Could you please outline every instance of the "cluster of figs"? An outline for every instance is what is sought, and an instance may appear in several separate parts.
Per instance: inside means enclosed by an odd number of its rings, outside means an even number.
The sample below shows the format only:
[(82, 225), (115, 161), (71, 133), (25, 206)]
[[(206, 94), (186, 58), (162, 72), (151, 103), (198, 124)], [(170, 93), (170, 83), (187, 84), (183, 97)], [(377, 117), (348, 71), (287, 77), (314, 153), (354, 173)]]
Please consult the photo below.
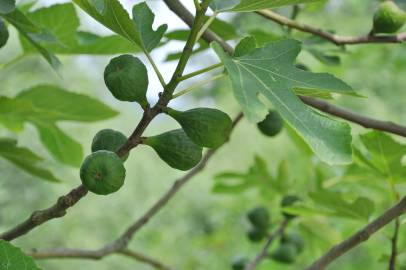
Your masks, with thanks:
[[(299, 232), (291, 231), (286, 232), (284, 231), (280, 238), (278, 245), (273, 251), (269, 253), (268, 258), (283, 264), (289, 264), (293, 263), (299, 254), (304, 250), (305, 242)], [(262, 206), (258, 206), (248, 211), (246, 216), (250, 226), (247, 232), (248, 239), (252, 242), (259, 242), (269, 237), (270, 233), (269, 231), (272, 226), (271, 218), (268, 209)], [(244, 257), (238, 257), (232, 262), (232, 270), (244, 270), (249, 260)], [(282, 198), (281, 203), (282, 208), (291, 206), (292, 205), (300, 200), (297, 196), (291, 195), (287, 195)], [(284, 218), (289, 220), (295, 218), (295, 216), (284, 211), (282, 211)]]
[[(181, 170), (189, 170), (198, 164), (202, 157), (203, 148), (217, 148), (226, 142), (232, 129), (232, 120), (227, 114), (219, 110), (211, 108), (196, 108), (185, 111), (181, 111), (166, 107), (162, 111), (177, 121), (181, 128), (153, 136), (141, 138), (141, 143), (151, 147), (163, 161), (173, 168)], [(119, 149), (125, 145), (128, 138), (121, 132), (110, 129), (105, 129), (100, 131), (94, 136), (91, 147), (92, 153), (84, 159), (80, 171), (80, 175), (83, 185), (96, 194), (105, 195), (115, 192), (121, 188), (124, 183), (126, 171), (123, 163), (127, 159), (128, 154), (122, 157), (117, 155)], [(105, 69), (104, 76), (105, 84), (113, 96), (120, 101), (137, 102), (145, 109), (149, 106), (146, 96), (148, 85), (148, 74), (145, 65), (137, 58), (131, 55), (125, 54), (112, 59)], [(282, 121), (276, 112), (272, 112), (264, 121), (257, 125), (263, 133), (272, 136), (276, 135), (282, 127)], [(279, 123), (266, 123), (270, 121)]]

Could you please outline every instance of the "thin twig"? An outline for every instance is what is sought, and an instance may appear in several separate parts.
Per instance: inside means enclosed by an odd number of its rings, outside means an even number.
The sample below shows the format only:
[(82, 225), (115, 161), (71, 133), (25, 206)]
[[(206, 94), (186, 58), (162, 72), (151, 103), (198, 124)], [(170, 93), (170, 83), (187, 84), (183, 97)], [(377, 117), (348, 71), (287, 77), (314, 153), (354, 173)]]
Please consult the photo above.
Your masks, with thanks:
[[(114, 254), (112, 253), (102, 256), (95, 253), (89, 253), (88, 251), (68, 249), (63, 249), (65, 250), (59, 249), (61, 250), (55, 250), (39, 252), (37, 251), (27, 252), (27, 255), (31, 256), (36, 259), (70, 259), (74, 258), (79, 259), (83, 259), (98, 260), (108, 255)], [(174, 270), (160, 261), (144, 254), (129, 249), (125, 249), (114, 253), (123, 255), (136, 260), (143, 263), (150, 265), (157, 269), (162, 270)]]
[[(338, 107), (322, 101), (313, 98), (307, 97), (301, 97), (302, 100), (308, 105), (332, 115), (342, 118), (365, 127), (374, 129), (406, 137), (406, 127), (390, 122), (378, 120), (350, 112)], [(189, 26), (191, 26), (193, 22), (193, 15), (177, 0), (164, 0), (167, 6), (185, 22)], [(202, 37), (209, 43), (215, 41), (219, 43), (226, 52), (233, 55), (234, 49), (223, 40), (210, 30), (209, 29), (205, 31)]]
[(283, 16), (273, 11), (269, 10), (261, 10), (255, 12), (267, 19), (271, 20), (281, 25), (318, 36), (333, 43), (337, 45), (350, 45), (370, 43), (376, 44), (385, 43), (400, 43), (406, 41), (406, 32), (393, 35), (372, 35), (368, 34), (361, 36), (339, 36), (315, 27), (301, 23)]
[(289, 222), (289, 219), (283, 219), (276, 231), (269, 235), (269, 236), (265, 244), (261, 250), (257, 255), (254, 260), (249, 263), (245, 266), (244, 270), (254, 270), (262, 260), (269, 256), (268, 255), (269, 249), (274, 240), (279, 237), (283, 234)]
[(392, 238), (391, 239), (391, 254), (389, 262), (389, 266), (388, 269), (391, 270), (395, 270), (396, 268), (396, 260), (398, 251), (397, 250), (397, 245), (399, 230), (400, 225), (399, 218), (396, 218), (395, 223), (394, 233)]
[(350, 250), (357, 246), (361, 243), (369, 239), (369, 237), (388, 224), (406, 212), (406, 195), (400, 202), (385, 212), (383, 214), (356, 233), (339, 244), (338, 244), (332, 248), (310, 266), (305, 269), (307, 270), (323, 270), (332, 262)]

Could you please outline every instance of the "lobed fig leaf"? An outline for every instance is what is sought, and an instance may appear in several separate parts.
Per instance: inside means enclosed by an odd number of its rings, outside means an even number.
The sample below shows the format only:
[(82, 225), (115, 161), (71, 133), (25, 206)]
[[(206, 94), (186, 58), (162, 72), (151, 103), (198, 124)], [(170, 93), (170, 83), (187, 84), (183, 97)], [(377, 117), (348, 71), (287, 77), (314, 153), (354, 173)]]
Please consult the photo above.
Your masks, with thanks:
[(197, 108), (181, 112), (173, 109), (167, 108), (165, 112), (172, 117), (180, 124), (187, 135), (194, 143), (200, 146), (210, 148), (215, 148), (225, 143), (232, 129), (232, 120), (227, 114), (217, 109), (205, 108)]
[(271, 137), (275, 136), (280, 133), (283, 127), (283, 120), (277, 111), (270, 111), (264, 120), (258, 123), (257, 126), (260, 131), (265, 135)]
[(181, 170), (188, 170), (192, 168), (198, 164), (202, 157), (202, 148), (194, 143), (186, 134), (182, 129), (178, 129), (172, 131), (166, 132), (162, 134), (155, 136), (144, 138), (142, 142), (143, 143), (153, 148), (162, 160), (166, 162), (170, 167)]
[(379, 5), (378, 9), (375, 13), (373, 19), (373, 33), (395, 33), (405, 24), (406, 20), (406, 13), (397, 6), (395, 2), (391, 1), (384, 1)]
[(106, 85), (115, 98), (122, 101), (137, 102), (143, 107), (147, 107), (148, 103), (146, 98), (146, 94), (148, 86), (148, 73), (144, 64), (136, 57), (126, 54), (113, 58), (106, 67), (104, 73), (104, 79)]
[(297, 250), (295, 246), (295, 245), (288, 243), (281, 243), (279, 247), (271, 254), (271, 258), (279, 262), (288, 264), (293, 263), (297, 255)]
[(270, 217), (267, 209), (263, 207), (257, 207), (252, 209), (247, 213), (247, 217), (251, 224), (255, 227), (261, 230), (266, 231), (270, 224)]
[(6, 45), (7, 42), (9, 37), (9, 33), (7, 28), (3, 20), (0, 19), (0, 48), (1, 48)]
[(85, 158), (80, 169), (80, 177), (84, 186), (90, 191), (97, 194), (101, 195), (105, 195), (116, 192), (123, 186), (125, 178), (126, 172), (125, 168), (122, 161), (114, 152), (104, 150), (100, 150), (91, 154)]
[[(95, 152), (101, 150), (105, 150), (113, 152), (115, 152), (120, 149), (120, 147), (124, 145), (127, 141), (127, 137), (122, 133), (118, 131), (110, 129), (105, 129), (101, 130), (94, 136), (91, 147), (92, 152)], [(129, 154), (128, 154), (123, 157), (122, 156), (123, 161), (127, 160)]]

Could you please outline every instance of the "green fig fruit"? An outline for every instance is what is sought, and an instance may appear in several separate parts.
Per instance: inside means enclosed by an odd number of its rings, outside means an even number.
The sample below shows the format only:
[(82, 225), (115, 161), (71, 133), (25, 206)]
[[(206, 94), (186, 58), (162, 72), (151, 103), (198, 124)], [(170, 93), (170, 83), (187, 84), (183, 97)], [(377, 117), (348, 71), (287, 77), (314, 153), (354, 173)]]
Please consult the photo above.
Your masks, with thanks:
[[(301, 200), (300, 199), (300, 198), (296, 196), (292, 195), (287, 195), (282, 198), (281, 205), (282, 209), (284, 207), (288, 207)], [(296, 217), (296, 215), (294, 215), (287, 213), (283, 211), (282, 212), (285, 217), (290, 219)]]
[(7, 42), (9, 37), (9, 33), (7, 28), (3, 21), (0, 18), (0, 48), (2, 48)]
[(114, 152), (104, 150), (100, 150), (93, 153), (86, 157), (81, 166), (80, 171), (80, 177), (84, 186), (90, 191), (97, 194), (102, 195), (106, 195), (117, 191), (123, 186), (124, 182), (126, 171), (124, 167), (123, 162)]
[(221, 146), (227, 140), (232, 128), (232, 120), (227, 114), (217, 109), (205, 108), (197, 108), (181, 112), (168, 108), (164, 111), (175, 119), (181, 126), (190, 139), (196, 144), (203, 147), (214, 148)]
[[(94, 136), (91, 147), (92, 152), (95, 152), (101, 150), (106, 150), (110, 151), (115, 152), (122, 146), (126, 143), (127, 139), (127, 137), (122, 133), (121, 132), (110, 129), (104, 129), (102, 130), (101, 130)], [(126, 160), (127, 160), (129, 154), (128, 154), (121, 158), (125, 161)]]
[(297, 250), (295, 246), (295, 245), (287, 243), (283, 243), (271, 254), (271, 258), (279, 262), (288, 264), (293, 263), (297, 255)]
[(244, 270), (245, 267), (248, 262), (249, 261), (245, 258), (241, 257), (237, 257), (237, 258), (233, 260), (232, 265), (232, 269), (235, 270)]
[(142, 107), (146, 107), (148, 103), (146, 98), (146, 94), (148, 86), (148, 74), (145, 66), (137, 57), (126, 54), (113, 58), (106, 67), (104, 73), (104, 79), (106, 85), (115, 98), (122, 101), (138, 102)]
[(392, 1), (384, 1), (379, 5), (378, 9), (375, 13), (373, 19), (373, 33), (395, 33), (405, 24), (406, 20), (406, 13), (402, 10)]
[(303, 237), (299, 234), (294, 232), (291, 232), (284, 234), (281, 239), (281, 243), (288, 243), (293, 244), (296, 248), (298, 253), (300, 253), (304, 250), (305, 244)]
[(262, 240), (266, 237), (267, 233), (267, 232), (263, 230), (256, 227), (253, 227), (248, 230), (247, 235), (248, 239), (253, 242), (258, 242)]
[(263, 207), (257, 207), (252, 209), (247, 213), (247, 217), (251, 224), (255, 227), (263, 231), (266, 231), (270, 224), (270, 217), (267, 209)]
[(188, 170), (192, 168), (198, 164), (202, 157), (202, 147), (198, 146), (192, 141), (190, 139), (182, 129), (179, 129), (171, 131), (155, 136), (149, 137), (143, 139), (142, 143), (147, 145), (151, 147), (156, 151), (160, 158), (166, 162), (170, 166), (176, 169), (183, 170)]
[(271, 137), (275, 136), (282, 130), (283, 126), (283, 120), (277, 111), (270, 111), (264, 120), (258, 123), (257, 126), (260, 131), (265, 135)]

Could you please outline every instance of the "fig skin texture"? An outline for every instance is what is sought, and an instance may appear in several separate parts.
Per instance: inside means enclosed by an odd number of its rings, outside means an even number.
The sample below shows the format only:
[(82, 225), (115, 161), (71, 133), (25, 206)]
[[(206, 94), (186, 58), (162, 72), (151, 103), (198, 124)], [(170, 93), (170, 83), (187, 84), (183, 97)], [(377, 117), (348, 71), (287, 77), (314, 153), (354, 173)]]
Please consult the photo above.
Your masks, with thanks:
[[(111, 129), (103, 129), (96, 133), (96, 134), (93, 139), (91, 147), (91, 151), (94, 152), (101, 150), (106, 150), (114, 152), (118, 151), (122, 145), (123, 146), (126, 142), (128, 138), (122, 133), (118, 131)], [(126, 161), (129, 155), (130, 154), (126, 154), (123, 158), (122, 156), (123, 161)]]
[(375, 13), (373, 19), (373, 28), (372, 33), (395, 33), (405, 24), (406, 20), (406, 13), (402, 10), (392, 1), (384, 1), (379, 5), (378, 9)]
[(123, 186), (126, 174), (126, 170), (121, 159), (113, 152), (104, 150), (100, 150), (91, 154), (85, 158), (80, 169), (80, 177), (84, 186), (90, 191), (96, 194), (102, 195), (106, 195), (117, 191)]
[(267, 209), (263, 207), (257, 207), (252, 209), (247, 213), (247, 217), (251, 224), (256, 228), (263, 231), (266, 231), (270, 224), (270, 217)]
[(148, 87), (148, 73), (144, 64), (137, 58), (131, 55), (125, 54), (112, 59), (106, 67), (104, 73), (104, 77), (105, 83), (109, 90), (115, 98), (122, 101), (137, 102), (144, 108), (148, 106), (148, 103), (146, 98), (146, 94)]
[(275, 260), (276, 261), (287, 264), (289, 264), (293, 263), (297, 255), (297, 250), (295, 246), (295, 245), (288, 243), (281, 243), (279, 247), (271, 254), (271, 258)]
[(261, 133), (269, 137), (273, 137), (279, 134), (281, 131), (283, 127), (283, 120), (277, 111), (270, 111), (264, 120), (258, 123), (257, 126)]

